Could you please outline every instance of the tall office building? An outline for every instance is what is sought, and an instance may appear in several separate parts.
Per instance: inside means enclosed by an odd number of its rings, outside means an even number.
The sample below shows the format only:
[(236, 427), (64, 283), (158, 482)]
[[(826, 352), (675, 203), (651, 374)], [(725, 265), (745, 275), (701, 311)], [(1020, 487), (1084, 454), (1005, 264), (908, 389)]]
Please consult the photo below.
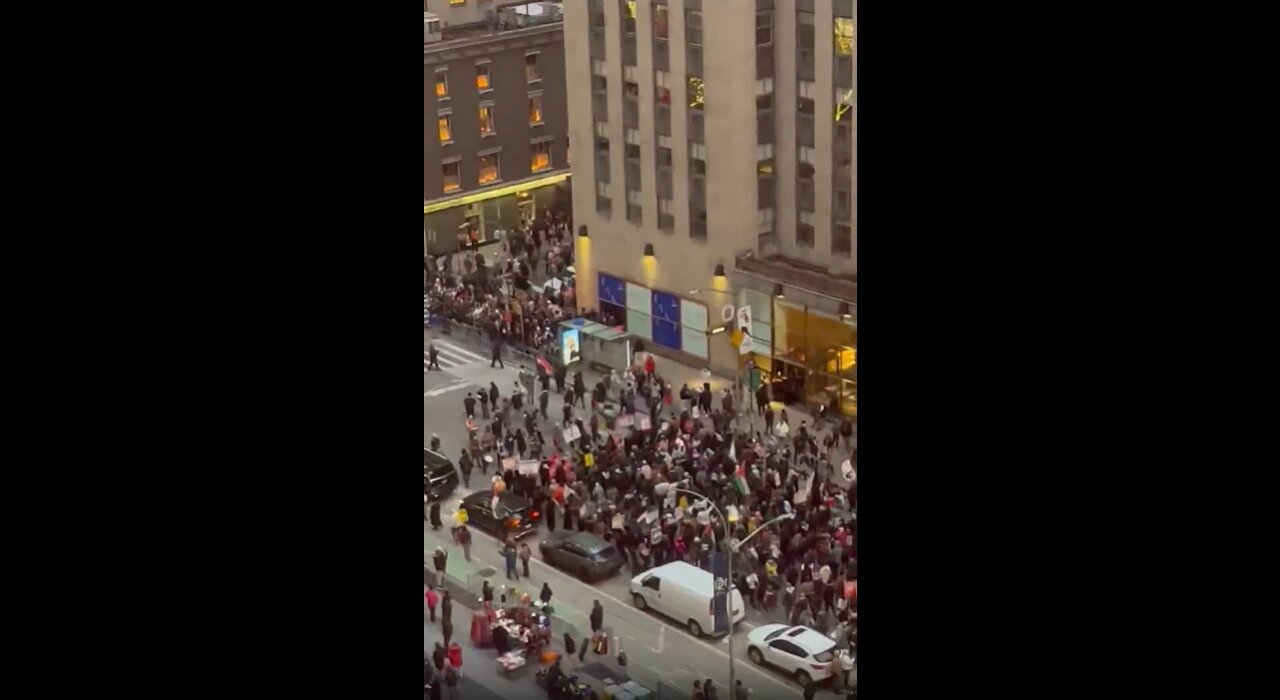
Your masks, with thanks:
[(424, 256), (454, 251), (471, 235), (481, 244), (493, 240), (496, 230), (514, 228), (525, 217), (538, 216), (548, 206), (568, 207), (569, 152), (561, 6), (559, 2), (503, 2), (468, 0), (428, 0), (424, 17)]
[(569, 108), (569, 139), (580, 146), (572, 184), (575, 226), (589, 235), (579, 239), (578, 281), (581, 303), (611, 314), (657, 350), (731, 374), (744, 366), (728, 332), (719, 332), (736, 308), (750, 308), (751, 361), (775, 380), (775, 395), (856, 413), (856, 2), (849, 0), (584, 0), (565, 4), (565, 60)]

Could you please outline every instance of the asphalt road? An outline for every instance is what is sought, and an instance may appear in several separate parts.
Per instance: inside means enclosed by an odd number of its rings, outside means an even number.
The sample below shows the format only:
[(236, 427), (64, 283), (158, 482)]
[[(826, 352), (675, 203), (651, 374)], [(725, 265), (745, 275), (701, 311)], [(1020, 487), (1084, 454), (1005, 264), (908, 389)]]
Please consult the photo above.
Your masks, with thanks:
[[(728, 687), (728, 641), (693, 638), (684, 628), (656, 614), (635, 609), (629, 592), (630, 572), (625, 568), (613, 578), (588, 585), (540, 561), (538, 533), (525, 539), (533, 551), (532, 580), (517, 583), (521, 590), (535, 595), (545, 580), (554, 592), (553, 607), (580, 630), (589, 630), (588, 618), (593, 599), (599, 599), (605, 609), (605, 626), (618, 635), (633, 667), (637, 664), (661, 671), (664, 678), (681, 688), (689, 688), (695, 678), (710, 678)], [(489, 369), (488, 350), (480, 344), (426, 330), (423, 344), (436, 340), (444, 370), (424, 373), (424, 444), (429, 443), (432, 433), (440, 435), (442, 452), (455, 461), (466, 441), (463, 399), (469, 391), (475, 391), (493, 381), (506, 397), (517, 377), (517, 362), (507, 362), (508, 369)], [(758, 696), (767, 689), (767, 696), (798, 694), (800, 686), (782, 672), (756, 667), (747, 657), (747, 635), (754, 627), (784, 618), (780, 607), (769, 616), (748, 608), (747, 619), (738, 625), (733, 638), (736, 676)], [(493, 582), (495, 586), (506, 581), (498, 541), (474, 529), (473, 564), (467, 565), (460, 549), (452, 544), (447, 528), (435, 533), (424, 521), (424, 553), (443, 545), (450, 553), (449, 573), (465, 580), (463, 569), (488, 565), (498, 572)], [(460, 487), (441, 512), (447, 524), (460, 498), (488, 482), (477, 469), (472, 475), (472, 489)], [(553, 421), (559, 417), (562, 403), (553, 386), (548, 412)], [(544, 434), (553, 427), (550, 421), (543, 423)], [(820, 694), (833, 695), (824, 688)], [(447, 364), (445, 352), (453, 362)]]

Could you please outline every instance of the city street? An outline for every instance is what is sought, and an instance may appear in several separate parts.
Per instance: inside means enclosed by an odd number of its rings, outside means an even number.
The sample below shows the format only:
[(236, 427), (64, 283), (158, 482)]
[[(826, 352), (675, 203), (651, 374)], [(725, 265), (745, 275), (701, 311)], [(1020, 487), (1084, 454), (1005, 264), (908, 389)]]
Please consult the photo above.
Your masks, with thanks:
[[(533, 551), (530, 580), (512, 582), (520, 592), (536, 596), (544, 581), (549, 583), (554, 593), (552, 603), (558, 615), (576, 627), (578, 639), (589, 634), (588, 616), (593, 600), (599, 599), (605, 609), (605, 626), (618, 636), (630, 660), (631, 676), (645, 684), (643, 666), (678, 686), (691, 688), (694, 678), (711, 678), (726, 688), (728, 681), (728, 641), (693, 638), (684, 628), (656, 614), (635, 609), (629, 592), (630, 572), (625, 568), (612, 578), (589, 585), (540, 561), (537, 533), (525, 539)], [(462, 401), (466, 394), (496, 381), (503, 395), (508, 395), (518, 373), (516, 362), (508, 362), (508, 369), (490, 369), (486, 347), (450, 338), (441, 339), (434, 330), (426, 333), (426, 343), (434, 339), (441, 352), (441, 366), (447, 370), (424, 373), (424, 411), (427, 442), (433, 433), (441, 438), (441, 451), (455, 462), (466, 440)], [(447, 527), (436, 532), (424, 521), (424, 555), (428, 558), (438, 545), (449, 551), (448, 574), (463, 581), (483, 567), (494, 568), (493, 586), (507, 584), (497, 540), (473, 528), (472, 562), (465, 562), (461, 549), (453, 544)], [(785, 621), (780, 605), (770, 615), (748, 607), (746, 619), (737, 626), (734, 639), (737, 677), (757, 693), (798, 692), (799, 685), (778, 671), (756, 667), (747, 657), (746, 638), (749, 631), (762, 624)], [(458, 502), (464, 495), (487, 487), (489, 478), (474, 470), (470, 489), (460, 486), (442, 509), (442, 518), (449, 524)], [(547, 412), (554, 419), (560, 415), (562, 400), (553, 390)], [(456, 366), (446, 367), (445, 352), (461, 360)], [(544, 431), (554, 429), (550, 421), (539, 421)], [(584, 377), (594, 384), (594, 372), (584, 371)], [(467, 629), (455, 618), (455, 630)], [(832, 695), (827, 685), (819, 693)], [(686, 368), (694, 376), (698, 371)]]

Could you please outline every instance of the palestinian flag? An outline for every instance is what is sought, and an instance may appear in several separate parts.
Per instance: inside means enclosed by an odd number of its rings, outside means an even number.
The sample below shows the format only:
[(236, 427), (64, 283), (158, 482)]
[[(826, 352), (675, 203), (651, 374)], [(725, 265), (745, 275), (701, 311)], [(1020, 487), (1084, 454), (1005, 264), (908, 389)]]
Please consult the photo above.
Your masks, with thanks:
[(732, 483), (733, 487), (744, 497), (749, 495), (749, 488), (745, 476), (745, 466), (738, 463)]

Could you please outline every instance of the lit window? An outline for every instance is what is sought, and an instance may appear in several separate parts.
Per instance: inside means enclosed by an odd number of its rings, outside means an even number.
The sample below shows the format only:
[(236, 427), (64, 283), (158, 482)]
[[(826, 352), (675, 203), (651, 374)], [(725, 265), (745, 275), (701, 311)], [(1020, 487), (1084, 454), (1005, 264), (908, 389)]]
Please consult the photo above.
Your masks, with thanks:
[(500, 179), (498, 154), (480, 156), (479, 161), (479, 173), (478, 182), (481, 186), (496, 182)]
[(851, 88), (846, 91), (837, 91), (836, 99), (835, 120), (838, 123), (849, 121), (854, 99), (854, 90)]
[(853, 52), (853, 47), (855, 40), (854, 23), (852, 18), (836, 17), (834, 20), (834, 36), (835, 54), (842, 56), (851, 56)]
[(459, 162), (452, 162), (443, 164), (443, 191), (447, 193), (460, 190)]
[(438, 118), (438, 127), (439, 139), (441, 143), (447, 143), (451, 141), (451, 132), (450, 115), (440, 115)]
[(476, 85), (478, 90), (487, 90), (491, 89), (489, 70), (489, 63), (484, 63), (476, 65)]
[(539, 58), (538, 54), (530, 54), (526, 56), (526, 78), (528, 82), (532, 82), (540, 80)]
[(479, 125), (481, 136), (487, 136), (495, 134), (495, 127), (493, 119), (493, 109), (491, 105), (487, 105), (479, 107)]
[(538, 172), (550, 169), (551, 165), (550, 140), (532, 145), (531, 172)]
[(543, 124), (542, 96), (538, 95), (529, 96), (529, 120), (531, 125)]
[(690, 102), (688, 107), (700, 110), (704, 107), (704, 85), (703, 80), (695, 76), (688, 76)]
[(438, 98), (449, 98), (447, 78), (447, 71), (438, 71), (436, 74), (436, 83), (435, 90)]

